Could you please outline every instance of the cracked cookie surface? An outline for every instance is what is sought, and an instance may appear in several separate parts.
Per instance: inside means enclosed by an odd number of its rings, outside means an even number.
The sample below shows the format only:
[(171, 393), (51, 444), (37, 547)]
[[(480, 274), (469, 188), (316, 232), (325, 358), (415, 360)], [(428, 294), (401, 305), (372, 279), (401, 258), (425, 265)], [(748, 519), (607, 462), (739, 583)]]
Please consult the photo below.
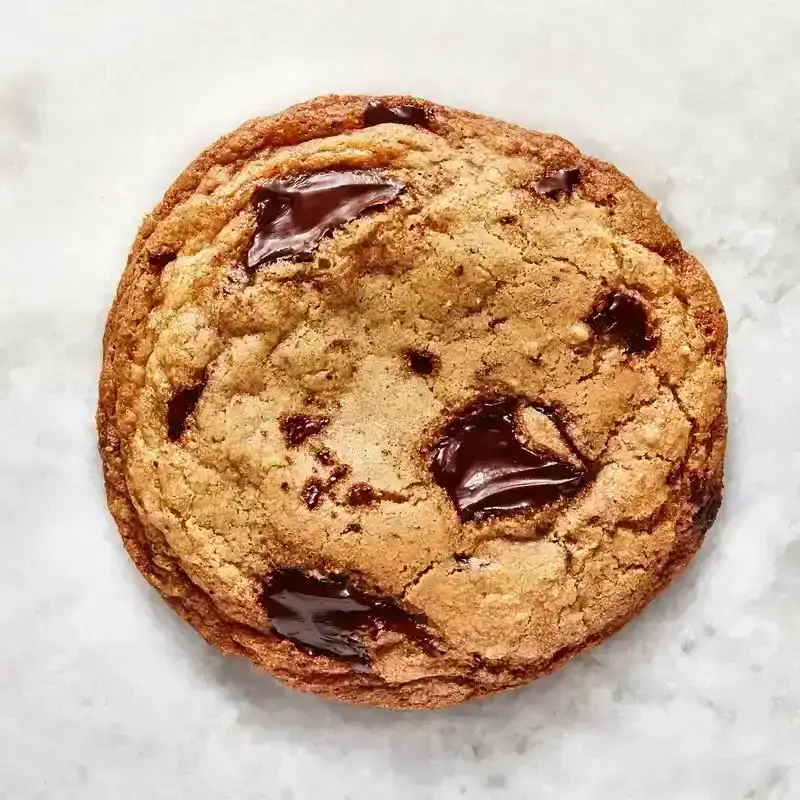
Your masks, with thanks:
[(176, 610), (216, 647), (246, 657), (290, 685), (335, 699), (400, 708), (436, 708), (510, 688), (543, 674), (615, 631), (676, 575), (696, 551), (720, 504), (725, 436), (725, 315), (708, 275), (658, 216), (654, 204), (613, 167), (585, 156), (560, 138), (412, 98), (331, 96), (247, 123), (209, 148), (181, 175), (139, 230), (106, 327), (97, 425), (110, 507), (136, 566)]

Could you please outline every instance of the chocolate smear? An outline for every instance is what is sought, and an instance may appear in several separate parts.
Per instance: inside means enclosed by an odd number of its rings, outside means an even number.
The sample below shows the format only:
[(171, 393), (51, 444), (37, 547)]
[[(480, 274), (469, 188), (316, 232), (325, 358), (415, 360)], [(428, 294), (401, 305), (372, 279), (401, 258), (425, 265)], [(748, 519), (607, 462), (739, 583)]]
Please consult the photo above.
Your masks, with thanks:
[(244, 269), (250, 274), (260, 267), (286, 257), (310, 256), (323, 236), (338, 227), (355, 219), (369, 209), (384, 206), (397, 198), (404, 188), (404, 183), (373, 171), (332, 171), (304, 175), (262, 183), (255, 189), (252, 200), (257, 218), (256, 230), (244, 259)]
[(369, 592), (344, 575), (330, 574), (320, 577), (299, 568), (284, 568), (273, 572), (264, 583), (262, 601), (272, 628), (276, 634), (311, 654), (321, 654), (366, 667), (370, 664), (365, 640), (384, 630), (396, 631), (430, 648), (431, 637), (424, 628), (425, 622), (423, 618), (405, 611), (392, 598), (376, 593)]

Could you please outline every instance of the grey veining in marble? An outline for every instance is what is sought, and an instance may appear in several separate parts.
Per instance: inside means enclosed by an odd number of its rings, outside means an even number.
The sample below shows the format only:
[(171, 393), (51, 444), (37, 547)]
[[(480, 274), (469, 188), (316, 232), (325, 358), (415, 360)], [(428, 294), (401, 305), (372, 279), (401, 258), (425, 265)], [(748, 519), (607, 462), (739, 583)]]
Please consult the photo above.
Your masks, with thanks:
[[(371, 800), (512, 798), (516, 800), (793, 800), (800, 797), (800, 260), (800, 11), (795, 0), (559, 0), (439, 0), (229, 0), (104, 0), (0, 0), (0, 782), (2, 800)], [(105, 507), (92, 422), (103, 320), (139, 219), (198, 149), (244, 119), (326, 91), (408, 92), (563, 134), (587, 151), (613, 161), (662, 203), (663, 213), (716, 279), (730, 317), (730, 438), (726, 502), (706, 546), (684, 577), (613, 640), (528, 689), (458, 710), (412, 715), (342, 707), (290, 692), (245, 664), (218, 656), (169, 612), (127, 561)]]

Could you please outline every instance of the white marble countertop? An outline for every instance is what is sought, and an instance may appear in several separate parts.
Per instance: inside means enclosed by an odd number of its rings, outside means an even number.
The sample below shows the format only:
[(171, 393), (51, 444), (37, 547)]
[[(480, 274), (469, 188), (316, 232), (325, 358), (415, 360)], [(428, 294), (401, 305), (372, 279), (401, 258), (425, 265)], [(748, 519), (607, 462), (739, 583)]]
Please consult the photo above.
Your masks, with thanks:
[[(426, 0), (140, 0), (0, 1), (0, 650), (0, 796), (5, 800), (387, 800), (512, 798), (516, 800), (789, 800), (800, 797), (800, 377), (796, 342), (800, 325), (800, 11), (795, 0), (442, 1)], [(219, 656), (173, 616), (128, 562), (104, 505), (93, 424), (102, 324), (139, 219), (201, 147), (246, 118), (330, 91), (407, 92), (562, 134), (590, 153), (612, 160), (662, 203), (665, 216), (713, 274), (730, 320), (730, 437), (726, 501), (718, 523), (688, 573), (613, 640), (528, 689), (446, 712), (405, 714), (338, 706), (288, 691), (243, 663)]]

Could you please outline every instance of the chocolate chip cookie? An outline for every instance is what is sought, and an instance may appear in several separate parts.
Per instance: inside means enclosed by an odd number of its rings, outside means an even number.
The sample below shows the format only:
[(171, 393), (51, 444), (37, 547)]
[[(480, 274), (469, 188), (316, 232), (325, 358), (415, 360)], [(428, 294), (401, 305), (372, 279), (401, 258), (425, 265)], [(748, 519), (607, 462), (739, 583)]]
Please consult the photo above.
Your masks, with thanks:
[(613, 167), (583, 154), (561, 138), (409, 97), (331, 96), (246, 123), (199, 155), (140, 226), (107, 323), (97, 422), (109, 504), (134, 563), (177, 612), (222, 651), (245, 657), (293, 687), (340, 700), (398, 708), (435, 708), (481, 697), (540, 677), (617, 630), (683, 569), (703, 540), (720, 504), (726, 431), (723, 309), (708, 275), (658, 216), (654, 203)]

